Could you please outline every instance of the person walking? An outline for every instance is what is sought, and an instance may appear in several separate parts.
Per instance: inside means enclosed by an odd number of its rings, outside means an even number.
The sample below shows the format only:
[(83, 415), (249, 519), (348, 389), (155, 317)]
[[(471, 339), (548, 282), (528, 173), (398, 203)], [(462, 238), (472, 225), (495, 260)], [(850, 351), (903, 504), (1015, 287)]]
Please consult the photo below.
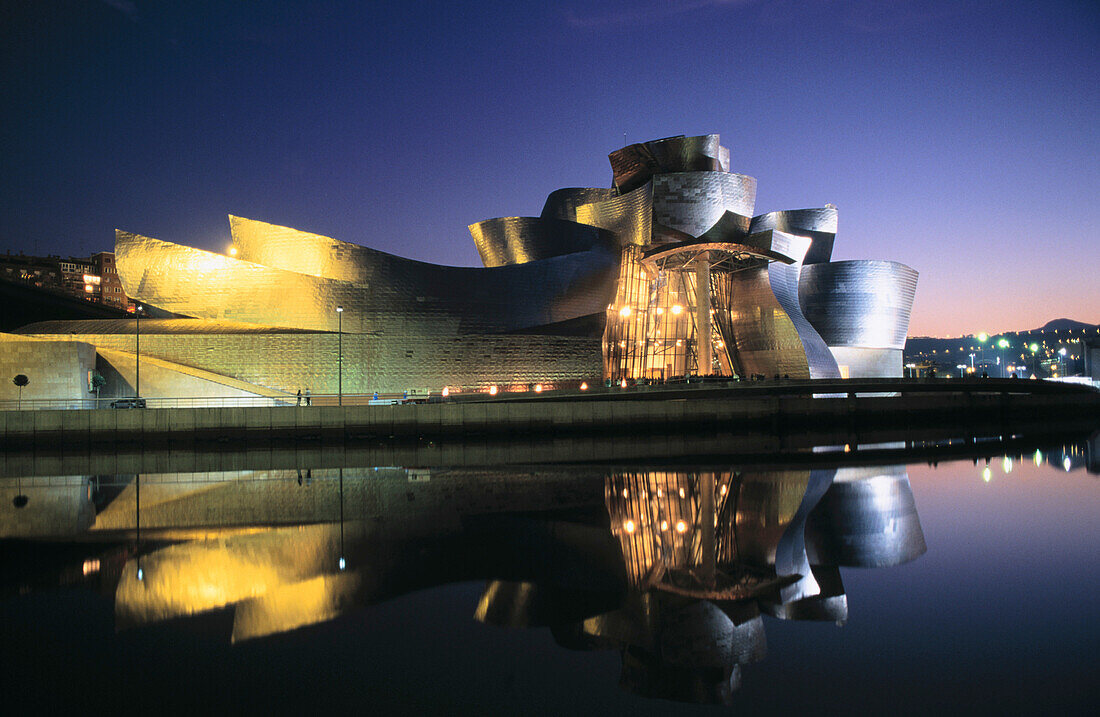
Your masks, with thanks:
[(305, 406), (311, 406), (311, 393), (309, 388), (307, 388), (304, 395), (305, 399)]
[(297, 392), (297, 406), (301, 406), (302, 404), (302, 392), (300, 388)]

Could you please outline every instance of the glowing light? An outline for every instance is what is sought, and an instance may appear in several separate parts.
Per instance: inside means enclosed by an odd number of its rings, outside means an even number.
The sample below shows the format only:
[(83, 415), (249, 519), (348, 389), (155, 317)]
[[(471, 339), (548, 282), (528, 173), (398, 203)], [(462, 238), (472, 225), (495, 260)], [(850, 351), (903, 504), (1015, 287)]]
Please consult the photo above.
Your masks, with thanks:
[(663, 315), (664, 311), (663, 307), (657, 307), (656, 310), (656, 314), (659, 315)]
[(339, 570), (343, 571), (346, 567), (346, 563), (344, 558), (340, 556), (338, 563)]
[(624, 524), (624, 528), (627, 533), (634, 533), (635, 529), (635, 523), (631, 520), (627, 520)]
[(1040, 450), (1036, 450), (1033, 457), (1033, 462), (1037, 467), (1042, 465), (1043, 460), (1043, 456)]
[(675, 528), (678, 533), (685, 533), (687, 530), (687, 526), (685, 522), (681, 520), (677, 522)]
[(620, 383), (620, 387), (624, 389), (627, 387), (627, 383), (626, 378), (623, 378)]
[(683, 309), (683, 307), (682, 306), (677, 304), (672, 307), (671, 310), (674, 315), (678, 315), (682, 313)]
[(977, 335), (978, 340), (983, 343), (987, 341), (989, 338), (988, 334), (984, 332), (982, 332)]
[(143, 569), (139, 567), (137, 570), (137, 579), (138, 581), (142, 581), (144, 576)]
[(720, 495), (726, 495), (727, 491), (727, 486), (725, 485), (721, 485), (719, 491), (720, 491)]
[(582, 384), (580, 386), (580, 390), (584, 391), (588, 389), (587, 383), (586, 382), (582, 382)]
[(1062, 465), (1065, 471), (1069, 472), (1072, 466), (1071, 459), (1067, 456), (1063, 458)]
[(444, 387), (442, 390), (442, 396), (445, 397), (449, 396), (449, 387)]
[(1011, 473), (1013, 469), (1013, 461), (1011, 457), (1005, 456), (1002, 462), (1002, 469), (1005, 474)]
[(536, 384), (534, 388), (534, 392), (538, 393), (542, 392), (543, 388), (542, 384)]
[(629, 496), (629, 490), (624, 488), (623, 493), (622, 491), (623, 498), (628, 498)]
[(660, 524), (660, 529), (663, 531), (667, 531), (669, 526), (668, 521), (666, 520), (662, 520)]
[(992, 473), (991, 469), (987, 465), (982, 472), (982, 478), (984, 482), (988, 483), (991, 481)]
[(679, 497), (683, 500), (686, 496), (684, 488), (681, 487), (679, 490)]
[(498, 387), (494, 385), (489, 387), (489, 394), (492, 395), (496, 395), (498, 392)]
[(237, 256), (238, 251), (236, 247), (234, 246), (230, 246), (228, 250), (228, 252), (229, 256), (233, 257)]
[(92, 293), (94, 290), (93, 286), (87, 283), (84, 287), (85, 292), (88, 293)]
[(620, 316), (624, 317), (629, 317), (631, 313), (631, 309), (629, 306), (625, 306), (619, 312)]
[(100, 571), (100, 561), (97, 559), (88, 559), (83, 562), (82, 569), (83, 574), (86, 575)]

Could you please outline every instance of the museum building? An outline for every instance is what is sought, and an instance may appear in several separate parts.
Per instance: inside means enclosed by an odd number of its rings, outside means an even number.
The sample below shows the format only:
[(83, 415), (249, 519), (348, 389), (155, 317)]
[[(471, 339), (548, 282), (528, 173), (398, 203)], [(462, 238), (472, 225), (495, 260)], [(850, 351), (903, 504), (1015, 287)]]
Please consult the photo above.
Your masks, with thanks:
[(134, 395), (140, 354), (140, 392), (144, 397), (284, 396), (308, 388), (314, 393), (400, 393), (411, 388), (460, 391), (576, 386), (585, 381), (662, 381), (697, 376), (820, 378), (902, 376), (902, 354), (918, 275), (912, 268), (890, 261), (830, 261), (838, 222), (835, 206), (755, 215), (756, 179), (730, 171), (729, 153), (716, 136), (674, 137), (627, 146), (609, 154), (613, 175), (611, 188), (567, 188), (549, 194), (540, 216), (491, 219), (469, 226), (484, 268), (448, 267), (406, 259), (341, 240), (231, 215), (232, 248), (224, 255), (117, 230), (115, 251), (118, 275), (126, 294), (144, 307), (142, 319), (117, 319), (39, 322), (0, 337), (28, 374), (41, 362), (48, 397), (75, 398), (81, 382), (66, 377), (96, 370), (109, 379), (102, 396)]

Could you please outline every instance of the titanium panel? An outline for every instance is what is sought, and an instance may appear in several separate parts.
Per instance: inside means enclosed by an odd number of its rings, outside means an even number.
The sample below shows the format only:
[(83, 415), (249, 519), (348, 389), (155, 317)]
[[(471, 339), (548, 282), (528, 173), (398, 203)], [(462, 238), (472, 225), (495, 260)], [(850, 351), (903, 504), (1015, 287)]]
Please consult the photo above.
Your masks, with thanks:
[(793, 264), (775, 262), (733, 273), (715, 274), (712, 279), (716, 323), (729, 354), (730, 362), (740, 376), (765, 375), (785, 375), (794, 378), (839, 378), (837, 365), (825, 343), (802, 314), (798, 300), (798, 279), (802, 266), (800, 261), (809, 247), (810, 240), (776, 231), (754, 234), (745, 241), (767, 246), (796, 260)]
[[(117, 268), (127, 294), (155, 306), (192, 317), (305, 329), (337, 330), (336, 305), (344, 306), (343, 329), (346, 333), (369, 333), (380, 336), (444, 336), (522, 330), (603, 312), (614, 294), (614, 281), (618, 268), (618, 253), (598, 248), (520, 265), (489, 269), (446, 267), (408, 260), (321, 236), (311, 245), (299, 234), (279, 234), (269, 243), (260, 235), (238, 244), (240, 255), (272, 261), (275, 268), (120, 231), (116, 233)], [(322, 260), (311, 267), (341, 263), (339, 274), (351, 280), (334, 280), (293, 271), (297, 249)]]
[(528, 217), (502, 217), (475, 223), (468, 226), (485, 268), (490, 268), (530, 262), (587, 250), (597, 246), (616, 246), (617, 242), (611, 234), (596, 227), (556, 218)]
[(778, 211), (753, 217), (750, 232), (756, 232), (772, 229), (811, 238), (813, 242), (803, 264), (812, 264), (826, 262), (830, 260), (838, 224), (838, 211), (833, 207)]
[(688, 137), (682, 135), (626, 146), (609, 154), (609, 160), (612, 166), (615, 187), (625, 193), (643, 184), (655, 175), (667, 173), (705, 171), (728, 171), (728, 149), (720, 147), (718, 134)]
[(904, 347), (919, 273), (904, 264), (886, 261), (844, 261), (805, 266), (799, 281), (799, 296), (804, 314), (829, 346), (840, 346), (900, 349)]
[(684, 232), (696, 237), (704, 233), (716, 223), (726, 211), (745, 216), (752, 216), (755, 203), (756, 189), (756, 179), (745, 175), (714, 171), (661, 174), (653, 178), (653, 197), (654, 223)]
[(651, 183), (647, 183), (627, 193), (603, 201), (587, 203), (576, 208), (576, 221), (598, 227), (613, 232), (617, 238), (620, 246), (634, 245), (643, 246), (651, 243), (653, 239), (653, 188)]
[(611, 200), (620, 195), (614, 188), (563, 188), (553, 191), (548, 195), (540, 216), (546, 218), (554, 218), (577, 222), (576, 209), (581, 205)]
[(902, 349), (831, 346), (829, 348), (837, 363), (842, 378), (902, 378), (904, 374), (904, 353)]
[[(410, 388), (469, 387), (547, 385), (584, 381), (597, 382), (602, 375), (600, 340), (574, 337), (499, 334), (446, 337), (411, 334), (399, 337), (385, 337), (362, 334), (342, 335), (343, 389), (346, 394), (399, 393)], [(308, 387), (313, 394), (336, 394), (338, 386), (338, 337), (335, 332), (261, 333), (146, 333), (143, 319), (141, 340), (143, 395), (145, 391), (144, 360), (147, 356), (293, 394)], [(65, 336), (100, 348), (134, 352), (133, 333), (102, 334), (89, 331)], [(45, 333), (30, 335), (35, 338), (56, 339), (59, 334)]]

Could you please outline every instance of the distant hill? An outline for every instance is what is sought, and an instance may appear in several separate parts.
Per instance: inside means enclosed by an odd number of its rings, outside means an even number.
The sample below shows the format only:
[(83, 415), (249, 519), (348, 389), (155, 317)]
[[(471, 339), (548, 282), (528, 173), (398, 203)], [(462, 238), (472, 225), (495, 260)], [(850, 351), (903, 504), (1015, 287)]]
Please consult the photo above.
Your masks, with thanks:
[(1047, 322), (1044, 326), (1037, 330), (1069, 330), (1092, 329), (1096, 328), (1100, 325), (1096, 325), (1065, 318), (1060, 318)]

